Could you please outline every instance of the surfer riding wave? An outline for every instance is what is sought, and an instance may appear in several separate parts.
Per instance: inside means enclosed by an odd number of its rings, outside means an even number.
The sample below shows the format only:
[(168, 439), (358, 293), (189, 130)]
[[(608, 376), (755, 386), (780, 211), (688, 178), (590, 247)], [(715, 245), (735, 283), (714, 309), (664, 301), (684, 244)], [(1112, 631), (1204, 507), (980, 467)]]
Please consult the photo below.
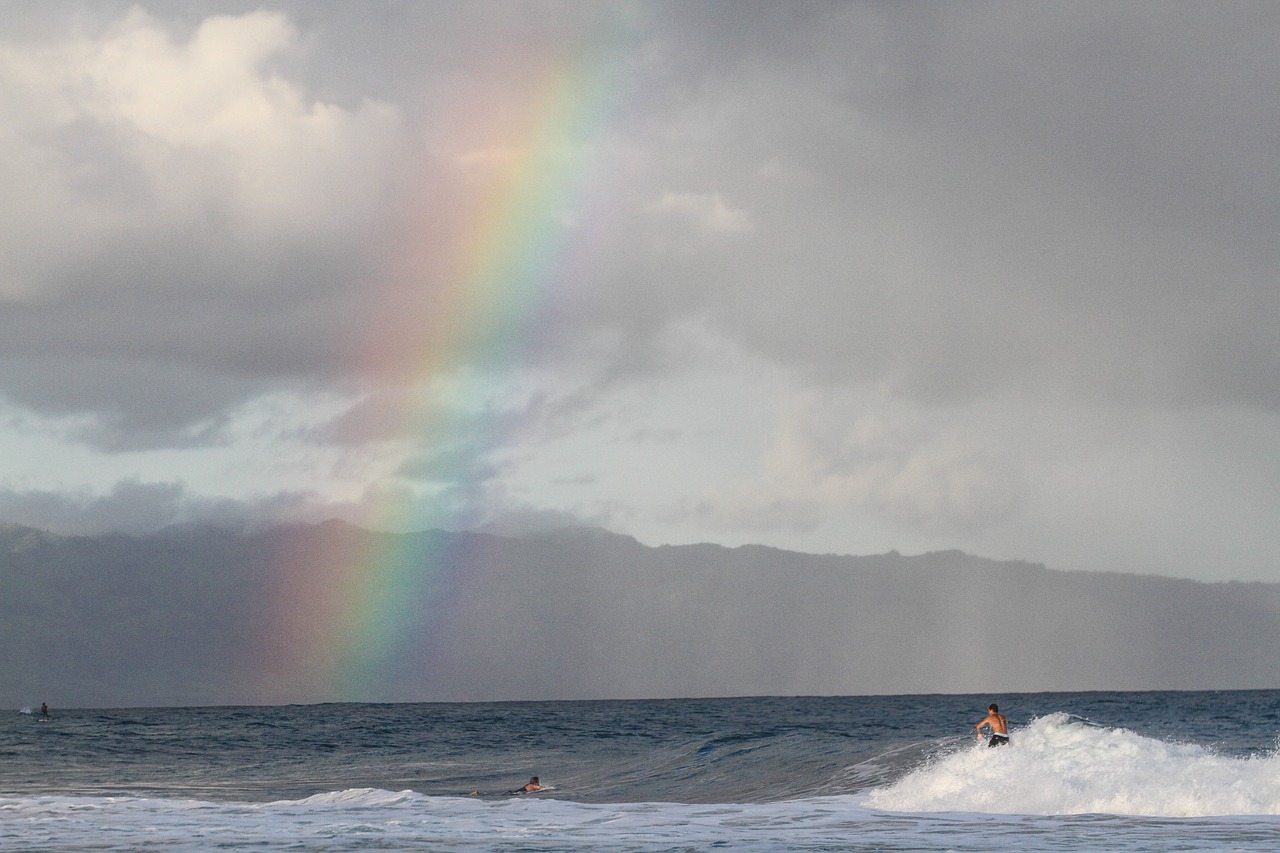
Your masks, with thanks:
[(1006, 745), (1010, 743), (1008, 734), (1007, 719), (999, 710), (996, 702), (989, 705), (987, 717), (977, 724), (976, 728), (978, 740), (981, 742), (983, 738), (983, 729), (989, 727), (991, 731), (987, 746), (992, 747)]

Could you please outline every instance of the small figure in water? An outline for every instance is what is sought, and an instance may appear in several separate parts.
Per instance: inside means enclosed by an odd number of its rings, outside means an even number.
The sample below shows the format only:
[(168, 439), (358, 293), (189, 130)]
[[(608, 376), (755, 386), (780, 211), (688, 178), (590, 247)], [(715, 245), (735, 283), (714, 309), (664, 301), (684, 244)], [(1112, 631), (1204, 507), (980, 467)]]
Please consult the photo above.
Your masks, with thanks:
[(44, 719), (49, 718), (49, 712), (48, 708), (47, 703), (42, 703), (40, 713), (40, 717)]
[[(540, 784), (539, 777), (533, 776), (529, 783), (518, 789), (506, 791), (507, 794), (518, 794), (539, 791), (543, 790), (543, 786)], [(468, 795), (473, 796), (481, 796), (479, 790), (474, 790)]]
[(1009, 744), (1009, 739), (1007, 725), (1007, 720), (1004, 714), (1000, 713), (996, 703), (992, 703), (988, 709), (988, 715), (976, 727), (978, 740), (981, 741), (983, 736), (982, 729), (989, 726), (991, 731), (988, 747), (994, 747)]

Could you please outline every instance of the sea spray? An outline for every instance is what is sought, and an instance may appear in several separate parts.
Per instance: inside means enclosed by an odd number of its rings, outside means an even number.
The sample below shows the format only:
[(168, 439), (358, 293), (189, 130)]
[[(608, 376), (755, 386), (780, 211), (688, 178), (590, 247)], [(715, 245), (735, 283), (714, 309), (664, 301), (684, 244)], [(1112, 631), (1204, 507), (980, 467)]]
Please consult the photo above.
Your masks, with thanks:
[(1155, 740), (1125, 729), (1097, 726), (1064, 713), (1053, 713), (1012, 732), (1012, 746), (993, 750), (979, 744), (942, 756), (920, 767), (892, 785), (870, 791), (869, 802), (878, 809), (913, 812), (971, 812), (1038, 815), (1109, 814), (1175, 817), (1280, 814), (1280, 758), (1273, 753), (1242, 757), (1223, 756), (1202, 745)]

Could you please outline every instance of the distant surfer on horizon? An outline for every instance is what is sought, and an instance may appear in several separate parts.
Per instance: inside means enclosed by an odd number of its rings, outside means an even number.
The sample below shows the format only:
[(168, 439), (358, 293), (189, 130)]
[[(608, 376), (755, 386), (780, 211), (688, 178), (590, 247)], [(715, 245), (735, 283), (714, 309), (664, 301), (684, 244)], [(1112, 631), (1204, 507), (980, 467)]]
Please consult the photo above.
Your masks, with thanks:
[(49, 719), (49, 711), (47, 703), (42, 703), (40, 713), (40, 718), (45, 719)]
[(988, 743), (988, 747), (993, 747), (1010, 744), (1008, 733), (1007, 720), (1004, 714), (1000, 713), (996, 703), (992, 703), (988, 709), (988, 715), (976, 727), (978, 740), (981, 742), (983, 738), (983, 728), (990, 726), (991, 733)]

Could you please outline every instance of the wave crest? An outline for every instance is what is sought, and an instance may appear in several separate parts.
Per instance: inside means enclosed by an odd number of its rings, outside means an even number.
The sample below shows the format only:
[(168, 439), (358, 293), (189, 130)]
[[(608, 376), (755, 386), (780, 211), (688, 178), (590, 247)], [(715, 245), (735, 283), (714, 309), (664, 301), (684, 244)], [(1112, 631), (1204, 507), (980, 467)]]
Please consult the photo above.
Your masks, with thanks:
[(980, 744), (938, 757), (889, 786), (871, 790), (868, 804), (883, 811), (1058, 815), (1075, 814), (1105, 814), (1180, 817), (1280, 814), (1280, 756), (1271, 754), (1240, 758), (1222, 756), (1200, 745), (1159, 741), (1125, 729), (1096, 726), (1062, 712), (1035, 719), (1027, 727), (1011, 731), (1012, 745), (991, 750)]

